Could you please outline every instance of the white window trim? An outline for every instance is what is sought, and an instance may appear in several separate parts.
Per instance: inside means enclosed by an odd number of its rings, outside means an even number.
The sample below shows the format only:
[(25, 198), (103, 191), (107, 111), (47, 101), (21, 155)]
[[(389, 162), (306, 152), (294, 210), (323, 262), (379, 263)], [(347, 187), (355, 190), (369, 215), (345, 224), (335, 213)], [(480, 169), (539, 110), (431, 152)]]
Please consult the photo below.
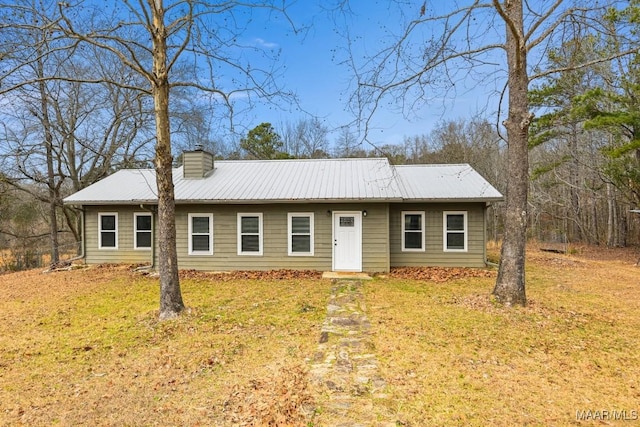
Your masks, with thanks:
[[(468, 252), (468, 211), (443, 211), (443, 252)], [(450, 232), (457, 233), (463, 232), (464, 236), (464, 249), (451, 249), (447, 248), (447, 235), (449, 232), (447, 229), (447, 215), (463, 215), (463, 231), (452, 231)]]
[[(314, 213), (310, 212), (293, 212), (288, 214), (287, 218), (288, 228), (287, 236), (288, 242), (288, 256), (314, 256)], [(293, 252), (292, 243), (293, 232), (292, 229), (292, 217), (308, 217), (310, 225), (309, 231), (310, 241), (310, 252)], [(299, 235), (307, 235), (306, 233), (302, 234)]]
[[(98, 215), (98, 248), (101, 250), (117, 250), (119, 241), (118, 236), (118, 212), (99, 212)], [(101, 220), (103, 216), (115, 216), (115, 230), (102, 230), (102, 222)], [(104, 247), (102, 244), (102, 232), (111, 232), (115, 233), (115, 246), (110, 246)]]
[[(213, 214), (209, 213), (188, 213), (188, 255), (192, 255), (196, 256), (200, 255), (213, 255), (213, 245), (214, 241), (213, 239), (214, 229), (213, 218)], [(209, 222), (209, 251), (196, 251), (192, 250), (192, 244), (193, 242), (192, 219), (196, 217), (204, 217), (208, 218)], [(197, 235), (207, 235), (204, 233), (197, 233)]]
[[(153, 244), (153, 217), (151, 213), (145, 212), (135, 212), (133, 217), (134, 239), (134, 250), (150, 251)], [(151, 241), (151, 247), (138, 247), (138, 232), (146, 232), (150, 233)], [(142, 216), (151, 218), (151, 230), (137, 230), (137, 218)]]
[[(402, 252), (426, 252), (426, 236), (425, 211), (401, 211), (401, 230), (402, 228), (401, 237), (401, 248)], [(421, 248), (405, 248), (405, 215), (420, 215), (422, 227), (421, 231), (422, 235)], [(407, 230), (410, 232), (418, 232), (415, 230)]]
[[(253, 213), (249, 212), (247, 213), (237, 213), (237, 255), (258, 256), (263, 256), (263, 213)], [(242, 217), (258, 217), (259, 223), (259, 229), (258, 233), (259, 239), (259, 251), (255, 252), (242, 252), (242, 242), (241, 221)]]

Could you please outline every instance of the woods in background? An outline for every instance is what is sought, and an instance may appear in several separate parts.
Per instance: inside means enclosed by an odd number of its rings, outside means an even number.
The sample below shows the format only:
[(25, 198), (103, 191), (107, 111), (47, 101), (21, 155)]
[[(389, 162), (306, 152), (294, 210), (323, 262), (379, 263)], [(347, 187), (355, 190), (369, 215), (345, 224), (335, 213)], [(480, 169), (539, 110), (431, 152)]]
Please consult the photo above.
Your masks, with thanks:
[[(62, 204), (62, 199), (123, 167), (153, 167), (155, 136), (153, 102), (138, 89), (147, 85), (139, 74), (95, 46), (78, 44), (76, 39), (50, 26), (61, 22), (55, 5), (27, 0), (1, 7), (0, 56), (4, 67), (0, 74), (0, 269), (20, 269), (57, 261), (58, 257), (77, 254), (82, 231), (78, 211)], [(640, 216), (628, 212), (640, 206), (640, 54), (623, 54), (617, 30), (624, 23), (624, 39), (638, 39), (637, 1), (631, 1), (628, 8), (601, 17), (608, 31), (600, 34), (577, 22), (571, 39), (550, 40), (540, 64), (563, 72), (540, 76), (529, 88), (529, 103), (534, 116), (529, 137), (530, 180), (528, 206), (528, 237), (544, 241), (623, 246), (639, 244)], [(201, 145), (223, 159), (361, 157), (387, 157), (395, 164), (422, 163), (469, 163), (503, 193), (507, 190), (507, 147), (503, 128), (495, 113), (444, 120), (428, 135), (407, 135), (400, 145), (368, 140), (360, 131), (340, 123), (327, 123), (315, 116), (278, 124), (258, 123), (235, 128), (236, 134), (219, 131), (227, 123), (202, 106), (187, 87), (175, 87), (172, 93), (171, 117), (173, 153), (178, 165), (181, 151)], [(491, 206), (488, 228), (490, 239), (500, 240), (504, 230), (504, 205)], [(187, 82), (192, 76), (185, 68), (176, 67), (177, 76)], [(102, 24), (88, 14), (82, 26)], [(588, 63), (592, 54), (612, 60)]]

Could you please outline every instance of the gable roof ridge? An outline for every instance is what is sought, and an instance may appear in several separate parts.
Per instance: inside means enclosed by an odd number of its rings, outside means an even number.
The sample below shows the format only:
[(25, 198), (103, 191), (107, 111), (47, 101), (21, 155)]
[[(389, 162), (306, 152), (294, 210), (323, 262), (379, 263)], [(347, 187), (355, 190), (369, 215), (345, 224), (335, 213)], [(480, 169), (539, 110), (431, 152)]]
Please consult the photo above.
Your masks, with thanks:
[(279, 162), (283, 163), (290, 162), (342, 162), (365, 161), (379, 161), (384, 160), (388, 161), (387, 157), (363, 157), (347, 158), (341, 157), (343, 158), (303, 158), (281, 159), (231, 159), (217, 160), (216, 163), (220, 162), (227, 163), (274, 163)]
[(416, 163), (412, 164), (394, 165), (397, 167), (434, 167), (432, 168), (441, 167), (470, 167), (470, 163), (447, 163), (427, 164)]

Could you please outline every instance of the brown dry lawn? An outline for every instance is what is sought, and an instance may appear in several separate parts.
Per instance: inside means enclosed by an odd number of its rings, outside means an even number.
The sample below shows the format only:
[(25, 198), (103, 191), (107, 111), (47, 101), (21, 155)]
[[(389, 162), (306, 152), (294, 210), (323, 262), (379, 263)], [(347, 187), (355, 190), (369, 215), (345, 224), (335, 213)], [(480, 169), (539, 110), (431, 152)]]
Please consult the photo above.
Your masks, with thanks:
[[(640, 408), (640, 267), (634, 267), (638, 252), (597, 250), (577, 247), (576, 254), (569, 256), (540, 252), (534, 248), (530, 250), (527, 283), (529, 307), (510, 309), (496, 306), (486, 294), (492, 288), (494, 280), (478, 278), (445, 283), (423, 283), (410, 281), (376, 282), (368, 291), (369, 313), (377, 330), (375, 341), (383, 377), (388, 379), (390, 399), (379, 403), (403, 425), (552, 426), (583, 425), (639, 425)], [(577, 410), (592, 417), (586, 421), (577, 419)]]
[[(182, 282), (184, 299), (191, 310), (176, 321), (157, 323), (158, 279), (133, 274), (126, 268), (107, 267), (46, 274), (36, 271), (0, 275), (0, 425), (293, 425), (308, 426), (331, 425), (331, 415), (325, 411), (328, 396), (308, 384), (306, 360), (316, 348), (330, 290), (330, 282), (310, 277), (222, 280), (201, 275), (185, 275)], [(546, 253), (531, 248), (528, 261), (528, 308), (507, 309), (494, 305), (489, 297), (494, 278), (459, 278), (444, 282), (381, 277), (365, 284), (367, 310), (374, 332), (372, 340), (382, 376), (387, 381), (386, 398), (358, 397), (371, 403), (375, 417), (406, 426), (439, 425), (634, 425), (640, 406), (640, 268), (633, 266), (639, 254), (628, 251), (607, 251), (576, 247), (572, 256)], [(604, 411), (626, 417), (627, 421), (604, 420), (576, 421), (576, 411)]]

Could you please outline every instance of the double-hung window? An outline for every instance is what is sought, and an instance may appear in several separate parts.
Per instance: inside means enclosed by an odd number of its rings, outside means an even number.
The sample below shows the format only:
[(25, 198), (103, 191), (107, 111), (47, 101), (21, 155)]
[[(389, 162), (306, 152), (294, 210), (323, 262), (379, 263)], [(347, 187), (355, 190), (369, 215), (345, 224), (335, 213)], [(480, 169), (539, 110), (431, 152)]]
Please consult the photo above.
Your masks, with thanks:
[(118, 249), (118, 213), (98, 213), (98, 219), (99, 249)]
[(149, 213), (134, 213), (134, 249), (141, 250), (150, 250), (152, 245), (152, 215)]
[(288, 256), (314, 256), (314, 213), (288, 213)]
[(460, 252), (466, 252), (468, 245), (467, 216), (467, 211), (445, 211), (443, 214), (443, 251)]
[(402, 211), (402, 251), (425, 251), (425, 215), (423, 211)]
[(263, 255), (263, 217), (262, 213), (237, 213), (237, 251), (238, 255)]
[(188, 216), (188, 246), (188, 255), (213, 255), (213, 215), (211, 214), (190, 213)]

